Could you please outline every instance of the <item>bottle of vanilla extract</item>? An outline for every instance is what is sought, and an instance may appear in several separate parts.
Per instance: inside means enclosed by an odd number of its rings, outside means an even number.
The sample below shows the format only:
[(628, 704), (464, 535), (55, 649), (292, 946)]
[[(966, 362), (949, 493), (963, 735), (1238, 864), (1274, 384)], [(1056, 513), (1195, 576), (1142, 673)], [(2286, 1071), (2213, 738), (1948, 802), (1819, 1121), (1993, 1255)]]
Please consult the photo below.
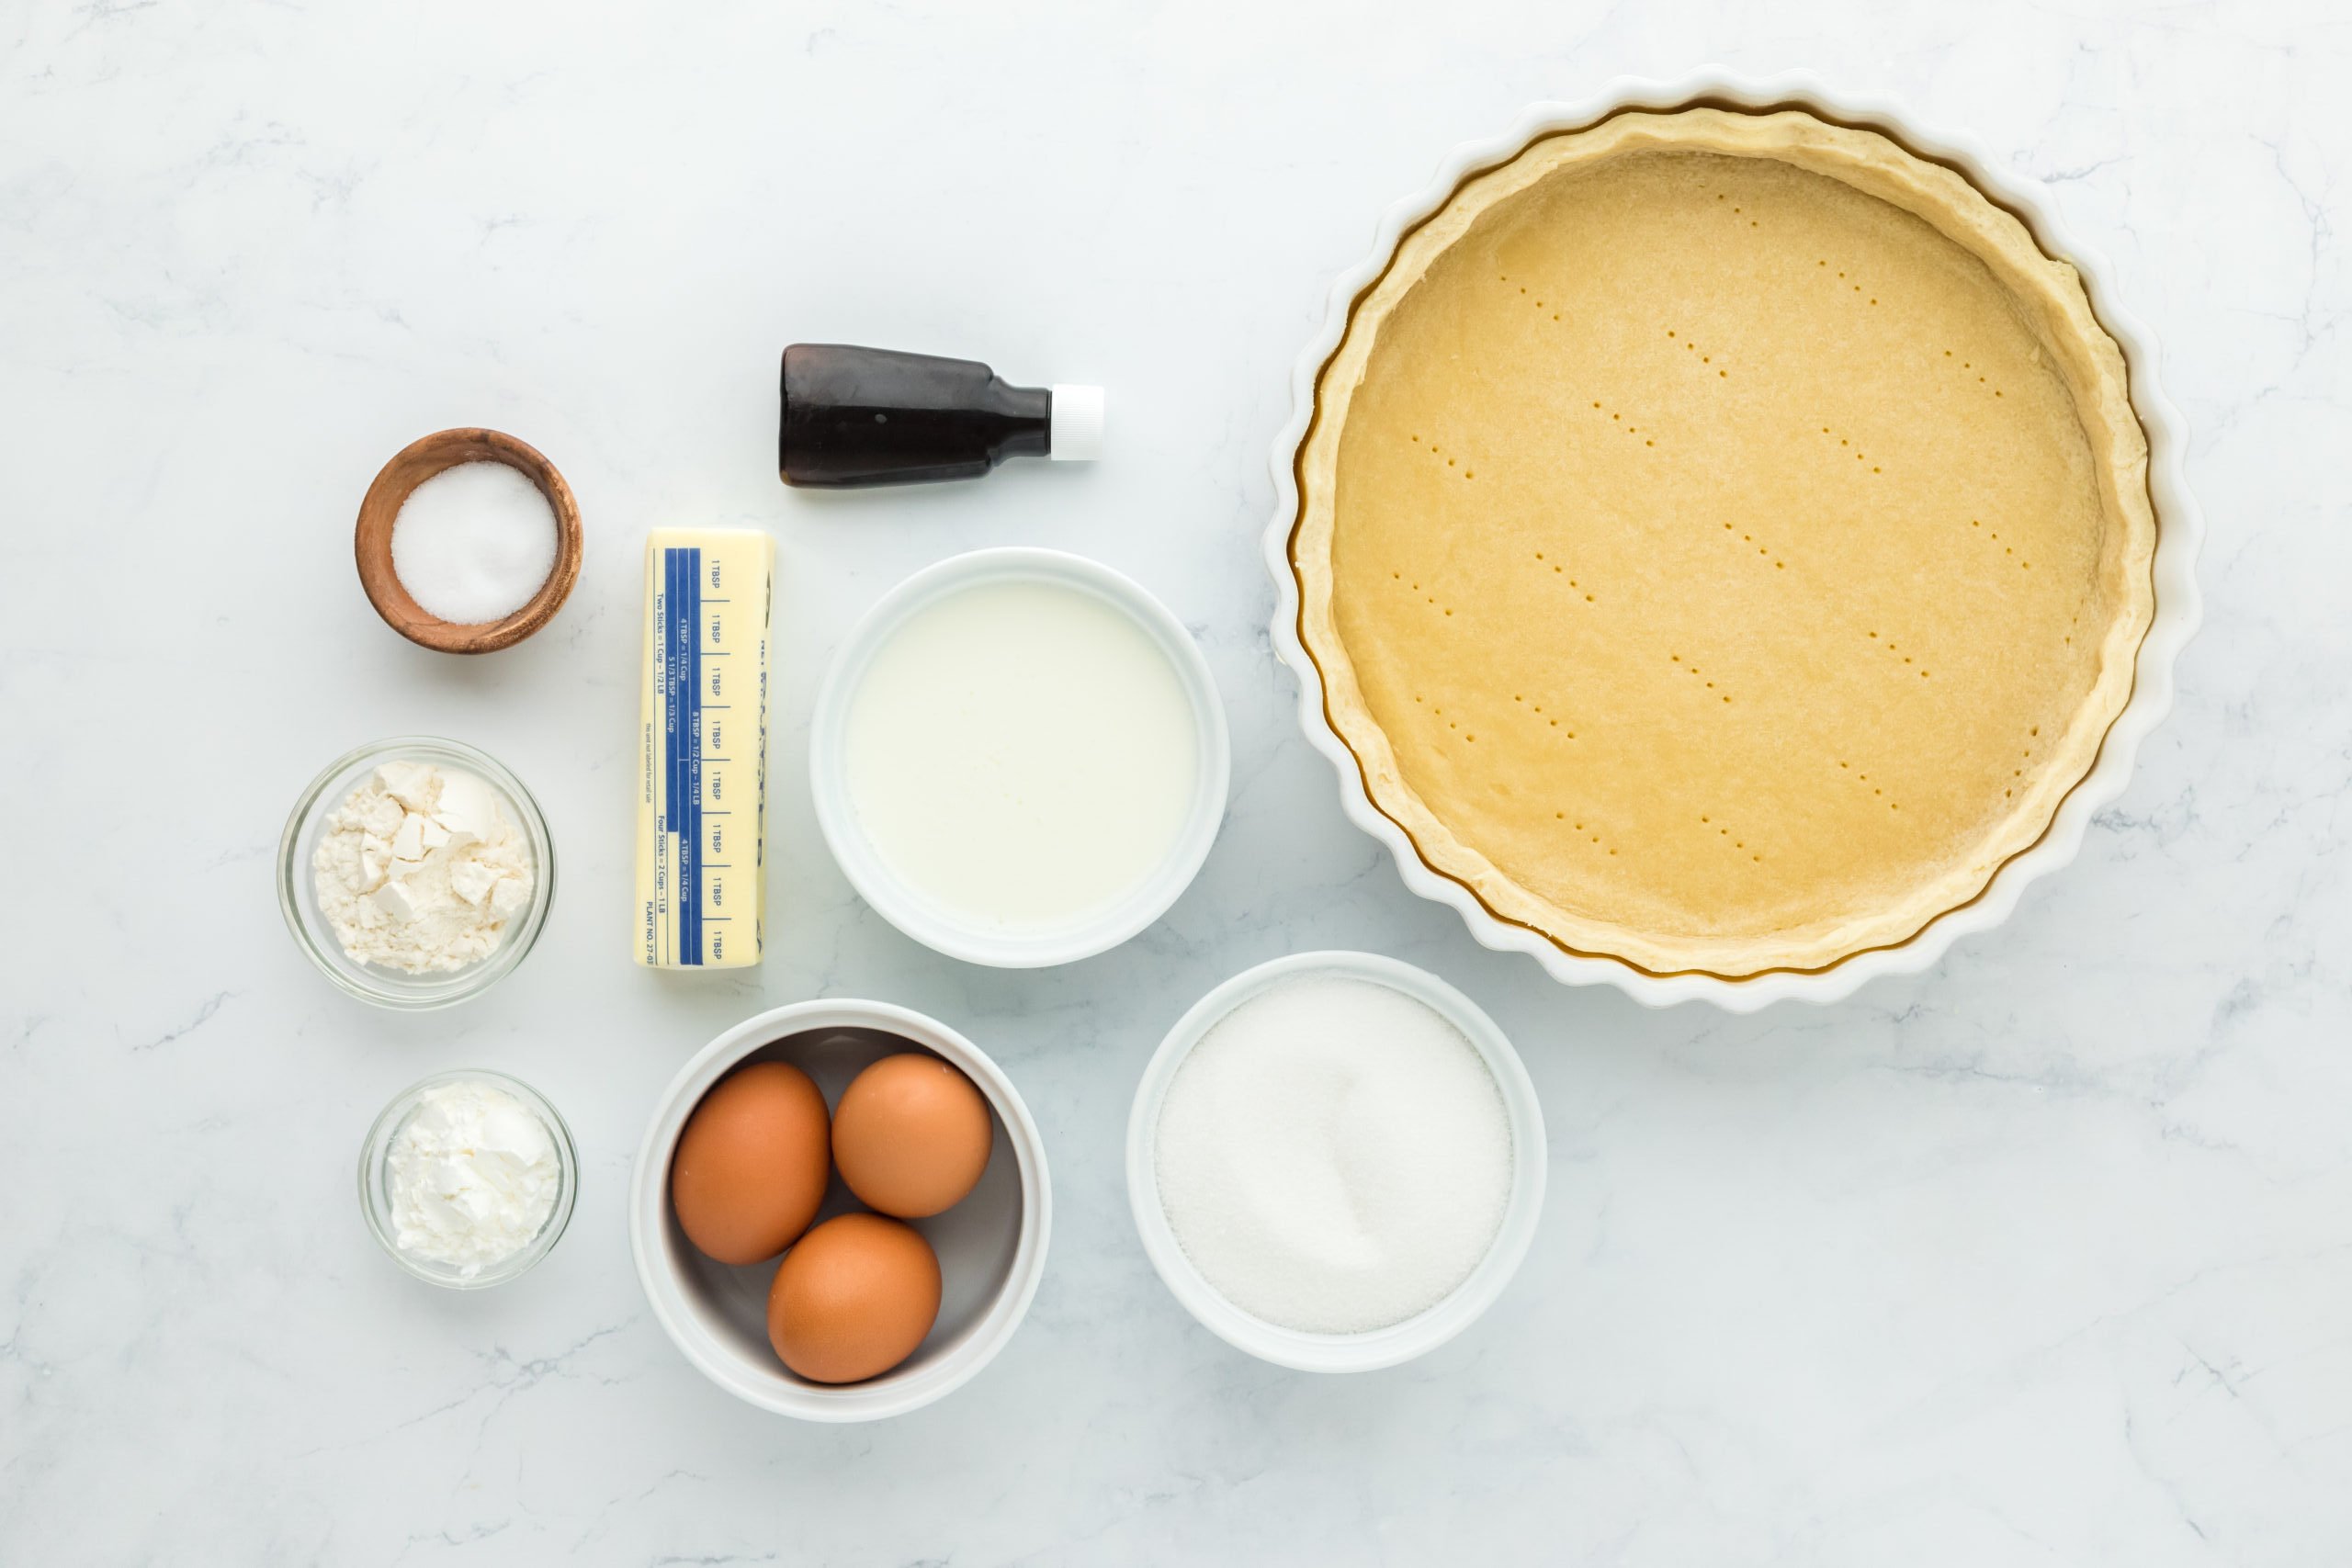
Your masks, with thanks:
[(1088, 461), (1100, 456), (1105, 396), (1101, 387), (1060, 384), (1045, 389), (1012, 386), (978, 362), (841, 344), (793, 344), (783, 353), (779, 467), (784, 483), (800, 487), (854, 488), (977, 478), (1012, 456)]

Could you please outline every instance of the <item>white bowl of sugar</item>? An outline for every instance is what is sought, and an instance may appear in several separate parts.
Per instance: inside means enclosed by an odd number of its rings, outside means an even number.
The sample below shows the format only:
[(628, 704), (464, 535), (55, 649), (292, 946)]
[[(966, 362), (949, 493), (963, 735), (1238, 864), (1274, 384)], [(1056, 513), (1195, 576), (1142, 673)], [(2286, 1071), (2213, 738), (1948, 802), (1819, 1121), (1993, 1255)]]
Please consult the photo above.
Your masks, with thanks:
[(1310, 1371), (1361, 1371), (1396, 1365), (1434, 1349), (1471, 1325), (1504, 1291), (1526, 1253), (1540, 1217), (1547, 1163), (1544, 1124), (1533, 1086), (1506, 1036), (1473, 1001), (1427, 971), (1374, 953), (1317, 951), (1276, 960), (1244, 972), (1211, 991), (1174, 1025), (1146, 1068), (1132, 1107), (1127, 1141), (1128, 1194), (1143, 1247), (1164, 1283), (1197, 1321), (1235, 1347), (1277, 1365)]

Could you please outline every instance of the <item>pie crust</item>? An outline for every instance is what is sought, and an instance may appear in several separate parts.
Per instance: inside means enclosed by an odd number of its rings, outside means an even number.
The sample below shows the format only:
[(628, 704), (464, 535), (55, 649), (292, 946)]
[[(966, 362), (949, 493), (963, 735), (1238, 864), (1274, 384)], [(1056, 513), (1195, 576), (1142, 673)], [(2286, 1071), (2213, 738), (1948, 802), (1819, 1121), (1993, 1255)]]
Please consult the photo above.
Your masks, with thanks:
[(2130, 697), (2135, 654), (2153, 617), (2155, 523), (2122, 354), (2096, 320), (2075, 273), (1960, 175), (1880, 136), (1798, 112), (1621, 113), (1592, 128), (1548, 137), (1472, 179), (1400, 243), (1317, 378), (1316, 413), (1296, 461), (1301, 510), (1291, 540), (1303, 643), (1323, 675), (1329, 719), (1362, 766), (1368, 795), (1434, 870), (1570, 952), (1611, 955), (1652, 973), (1813, 970), (1908, 938), (1981, 893), (2000, 865), (2039, 839)]

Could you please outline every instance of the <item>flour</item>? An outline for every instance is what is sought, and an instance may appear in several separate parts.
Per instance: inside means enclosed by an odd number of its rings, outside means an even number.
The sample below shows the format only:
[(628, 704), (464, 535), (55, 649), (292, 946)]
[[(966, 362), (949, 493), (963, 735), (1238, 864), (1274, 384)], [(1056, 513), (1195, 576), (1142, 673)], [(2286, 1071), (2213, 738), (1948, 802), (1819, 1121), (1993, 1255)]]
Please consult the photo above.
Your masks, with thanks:
[(497, 949), (505, 923), (528, 907), (535, 883), (530, 849), (487, 784), (470, 773), (421, 762), (393, 761), (379, 765), (331, 815), (311, 862), (321, 909), (350, 959), (416, 975), (453, 972), (481, 961)]

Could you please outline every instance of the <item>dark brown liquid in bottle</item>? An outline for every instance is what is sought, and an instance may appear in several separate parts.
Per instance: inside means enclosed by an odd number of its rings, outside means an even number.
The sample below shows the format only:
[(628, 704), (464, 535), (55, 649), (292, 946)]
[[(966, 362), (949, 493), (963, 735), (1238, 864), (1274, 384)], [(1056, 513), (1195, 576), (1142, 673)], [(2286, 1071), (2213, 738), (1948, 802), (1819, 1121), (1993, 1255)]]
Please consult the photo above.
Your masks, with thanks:
[(1008, 385), (983, 363), (840, 344), (794, 344), (783, 355), (779, 468), (785, 483), (801, 487), (852, 488), (974, 478), (986, 474), (1007, 457), (1049, 455), (1052, 392)]

